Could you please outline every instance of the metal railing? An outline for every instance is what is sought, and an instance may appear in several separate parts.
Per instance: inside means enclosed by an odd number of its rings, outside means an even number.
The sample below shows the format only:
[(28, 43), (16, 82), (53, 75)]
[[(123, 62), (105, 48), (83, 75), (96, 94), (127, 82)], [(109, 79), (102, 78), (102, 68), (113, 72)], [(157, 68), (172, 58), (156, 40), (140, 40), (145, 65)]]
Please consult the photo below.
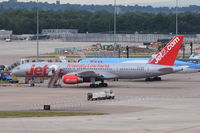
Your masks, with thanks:
[[(67, 42), (114, 42), (114, 36), (113, 34), (109, 34), (91, 33), (80, 33), (76, 34), (64, 34), (62, 35), (62, 39)], [(116, 34), (116, 42), (128, 42), (139, 43), (150, 42), (154, 42), (158, 40), (159, 39), (169, 39), (173, 37), (175, 35), (169, 34)], [(198, 43), (200, 42), (200, 35), (185, 35), (185, 41), (189, 42)]]

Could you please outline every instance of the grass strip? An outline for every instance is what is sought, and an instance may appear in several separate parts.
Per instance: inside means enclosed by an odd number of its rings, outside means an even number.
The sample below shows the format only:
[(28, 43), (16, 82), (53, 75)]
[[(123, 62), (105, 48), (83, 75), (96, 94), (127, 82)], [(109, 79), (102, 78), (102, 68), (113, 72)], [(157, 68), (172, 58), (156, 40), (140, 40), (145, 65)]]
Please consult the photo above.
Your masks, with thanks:
[(28, 112), (12, 111), (0, 111), (0, 118), (12, 118), (27, 117), (48, 117), (63, 116), (81, 116), (96, 115), (108, 115), (108, 113), (90, 113), (74, 112)]
[(0, 84), (10, 83), (8, 82), (10, 81), (4, 81), (0, 80)]

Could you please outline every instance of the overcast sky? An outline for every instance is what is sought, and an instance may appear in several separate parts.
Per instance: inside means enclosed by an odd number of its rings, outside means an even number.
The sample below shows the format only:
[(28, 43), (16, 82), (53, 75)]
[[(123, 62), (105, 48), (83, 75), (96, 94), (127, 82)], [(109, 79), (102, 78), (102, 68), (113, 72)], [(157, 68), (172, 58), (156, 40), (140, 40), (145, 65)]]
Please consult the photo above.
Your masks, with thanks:
[[(117, 0), (117, 3), (123, 5), (134, 5), (136, 4), (140, 5), (144, 5), (161, 6), (168, 6), (172, 7), (175, 6), (175, 2), (176, 0)], [(104, 5), (113, 4), (114, 2), (114, 0), (60, 0), (62, 4), (66, 3), (77, 4), (97, 4)], [(179, 1), (179, 5), (181, 6), (196, 5), (200, 5), (200, 0), (178, 0)], [(55, 3), (56, 0), (38, 0), (41, 2), (46, 2), (44, 1), (51, 3)], [(17, 0), (21, 2), (27, 2), (32, 0)], [(7, 0), (0, 0), (1, 1), (9, 1)], [(33, 0), (31, 1), (35, 1), (37, 0)]]

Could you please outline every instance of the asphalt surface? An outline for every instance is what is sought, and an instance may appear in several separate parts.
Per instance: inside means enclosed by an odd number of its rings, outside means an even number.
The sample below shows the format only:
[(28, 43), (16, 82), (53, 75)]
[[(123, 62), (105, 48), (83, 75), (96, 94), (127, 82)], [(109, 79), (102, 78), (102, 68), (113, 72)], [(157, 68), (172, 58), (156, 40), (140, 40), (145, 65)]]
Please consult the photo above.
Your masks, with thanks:
[(163, 81), (157, 82), (146, 82), (142, 80), (121, 80), (117, 82), (112, 81), (108, 81), (109, 85), (108, 89), (112, 89), (116, 96), (116, 100), (88, 101), (86, 99), (87, 92), (94, 92), (103, 91), (105, 88), (100, 88), (92, 89), (87, 86), (90, 84), (82, 84), (69, 86), (64, 84), (62, 88), (47, 88), (45, 84), (41, 84), (34, 87), (30, 87), (26, 85), (22, 85), (18, 87), (0, 87), (0, 110), (12, 110), (35, 111), (43, 111), (43, 104), (50, 104), (52, 111), (81, 112), (89, 112), (110, 113), (109, 115), (99, 116), (83, 116), (61, 117), (28, 118), (8, 118), (0, 119), (0, 132), (4, 133), (21, 132), (19, 133), (31, 132), (48, 133), (57, 132), (66, 133), (70, 132), (87, 133), (132, 133), (134, 132), (141, 133), (199, 133), (200, 129), (200, 90), (199, 85), (200, 77), (199, 73), (195, 73), (191, 74), (175, 74), (163, 76)]
[[(9, 65), (16, 61), (28, 56), (36, 56), (37, 52), (37, 42), (35, 41), (27, 41), (25, 40), (21, 41), (17, 41), (7, 42), (0, 40), (0, 48), (1, 46), (0, 53), (0, 65), (2, 64)], [(40, 40), (39, 43), (39, 54), (42, 55), (54, 52), (55, 48), (71, 48), (76, 47), (80, 49), (84, 49), (89, 47), (94, 44), (97, 44), (97, 42), (64, 42), (60, 40), (50, 40), (44, 41)], [(140, 44), (130, 43), (121, 43), (119, 44), (123, 46), (132, 45), (138, 45)], [(186, 54), (188, 54), (190, 53), (190, 49), (189, 45), (186, 45)], [(199, 44), (196, 44), (195, 43), (194, 48), (199, 47)], [(107, 44), (112, 44), (110, 43), (102, 43), (104, 42), (101, 43), (102, 45)], [(199, 51), (197, 49), (195, 52), (199, 53)], [(180, 56), (182, 55), (182, 51), (180, 51)]]
[[(23, 40), (25, 41), (14, 41), (10, 42), (0, 41), (0, 47), (1, 47), (0, 51), (0, 55), (1, 59), (0, 60), (0, 64), (8, 64), (8, 65), (22, 58), (23, 57), (32, 56), (36, 56), (37, 52), (37, 42), (35, 41), (29, 41)], [(39, 51), (40, 55), (54, 52), (54, 49), (57, 48), (63, 48), (70, 47), (70, 48), (74, 47), (83, 48), (91, 46), (93, 44), (97, 44), (93, 42), (66, 42), (55, 40), (49, 40), (47, 41), (39, 41)]]
[[(0, 111), (43, 111), (43, 105), (47, 104), (51, 105), (51, 110), (54, 111), (77, 112), (89, 112), (110, 113), (109, 115), (97, 116), (81, 116), (59, 117), (52, 117), (16, 118), (0, 118), (0, 133), (83, 133), (200, 133), (200, 73), (192, 73), (190, 74), (174, 74), (162, 76), (163, 81), (157, 82), (146, 82), (143, 80), (121, 80), (117, 82), (112, 81), (108, 81), (109, 87), (106, 89), (112, 89), (116, 95), (116, 99), (112, 100), (92, 101), (87, 102), (86, 97), (88, 92), (96, 92), (105, 90), (102, 88), (90, 89), (88, 84), (70, 85), (72, 86), (65, 85), (61, 88), (47, 88), (47, 84), (40, 84), (35, 87), (29, 87), (28, 85), (14, 86), (0, 85)], [(36, 55), (36, 41), (19, 41), (7, 42), (1, 41), (0, 46), (0, 64), (10, 64), (20, 58), (26, 56)], [(46, 41), (42, 41), (40, 47), (40, 54), (54, 52), (54, 48), (69, 47), (86, 47), (96, 43), (78, 43)]]

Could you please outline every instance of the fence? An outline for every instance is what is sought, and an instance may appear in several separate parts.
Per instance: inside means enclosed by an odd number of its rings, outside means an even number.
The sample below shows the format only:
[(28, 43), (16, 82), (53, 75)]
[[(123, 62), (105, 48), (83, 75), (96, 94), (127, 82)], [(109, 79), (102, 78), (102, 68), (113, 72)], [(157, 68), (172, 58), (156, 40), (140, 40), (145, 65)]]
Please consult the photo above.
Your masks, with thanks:
[[(90, 33), (79, 33), (77, 34), (63, 34), (62, 37), (64, 41), (71, 42), (115, 42), (113, 41), (120, 42), (130, 42), (139, 43), (150, 42), (154, 42), (158, 40), (159, 39), (169, 39), (173, 37), (175, 35), (167, 34), (116, 34), (115, 36), (112, 34), (108, 34)], [(198, 35), (185, 35), (185, 41), (189, 42), (198, 43), (200, 42), (200, 35), (196, 34)]]

